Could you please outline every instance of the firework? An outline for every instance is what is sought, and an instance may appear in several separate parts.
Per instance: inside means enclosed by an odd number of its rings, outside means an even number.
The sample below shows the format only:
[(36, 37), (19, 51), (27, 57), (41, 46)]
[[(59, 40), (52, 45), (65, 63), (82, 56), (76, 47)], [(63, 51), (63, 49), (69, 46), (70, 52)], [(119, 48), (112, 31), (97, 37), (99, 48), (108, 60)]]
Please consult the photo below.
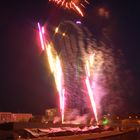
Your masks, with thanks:
[(65, 90), (63, 86), (63, 74), (61, 65), (60, 60), (55, 51), (53, 47), (53, 45), (52, 47), (49, 43), (48, 46), (47, 45), (46, 50), (47, 54), (50, 67), (52, 74), (53, 72), (54, 77), (57, 90), (59, 94), (60, 105), (60, 109), (61, 113), (62, 123), (64, 122), (64, 110), (65, 102), (64, 104), (65, 100)]
[(41, 28), (40, 23), (38, 23), (39, 34), (41, 43), (42, 50), (44, 50), (45, 49), (43, 36), (44, 32), (44, 27), (42, 27)]
[[(88, 66), (90, 66), (88, 61), (86, 61), (86, 80), (85, 80), (88, 92), (89, 97), (91, 102), (92, 107), (95, 117), (97, 123), (98, 123), (98, 119), (97, 114), (96, 106), (95, 102), (92, 88), (90, 82), (90, 67)], [(94, 59), (92, 59), (92, 63), (90, 64), (92, 64)], [(93, 54), (92, 56), (94, 56)], [(91, 58), (90, 57), (90, 59), (91, 59)]]
[[(45, 30), (43, 26), (42, 28), (38, 22), (38, 26), (39, 30), (41, 44), (42, 46), (42, 50), (46, 50), (47, 55), (50, 68), (50, 69), (54, 76), (55, 82), (56, 87), (59, 95), (60, 107), (62, 122), (64, 122), (65, 99), (66, 96), (67, 103), (67, 107), (70, 106), (68, 107), (76, 108), (81, 110), (81, 104), (83, 104), (83, 109), (86, 109), (88, 102), (87, 104), (87, 99), (84, 98), (87, 92), (89, 97), (94, 114), (96, 121), (98, 122), (96, 106), (95, 101), (93, 94), (93, 90), (92, 88), (90, 79), (94, 78), (93, 77), (94, 57), (93, 49), (91, 49), (91, 42), (87, 40), (86, 44), (84, 41), (85, 36), (91, 37), (87, 30), (85, 33), (87, 34), (83, 34), (83, 29), (72, 22), (69, 21), (64, 23), (63, 26), (58, 28), (58, 27), (54, 30), (55, 34), (59, 35), (59, 39), (61, 38), (63, 39), (59, 41), (61, 42), (57, 42), (57, 46), (62, 46), (61, 55), (61, 60), (58, 56), (58, 53), (53, 45), (52, 41), (48, 40), (45, 35)], [(71, 28), (71, 32), (64, 32), (62, 29), (66, 26), (67, 26)], [(85, 43), (88, 47), (89, 45), (88, 50), (86, 50)], [(83, 88), (86, 82), (86, 85), (87, 89)], [(83, 79), (85, 76), (87, 80), (83, 81)], [(61, 61), (63, 64), (63, 68), (62, 70)], [(84, 69), (84, 68), (86, 68), (86, 74)], [(65, 95), (66, 92), (69, 97)], [(80, 46), (76, 46), (77, 43)], [(90, 54), (86, 52), (86, 51), (90, 52)], [(75, 35), (73, 34), (75, 31)], [(76, 38), (73, 36), (77, 36)], [(54, 37), (55, 41), (56, 37)], [(80, 89), (78, 88), (81, 87)]]
[(65, 102), (64, 104), (65, 100), (65, 88), (63, 86), (63, 74), (61, 64), (59, 57), (58, 57), (56, 52), (52, 44), (48, 42), (50, 42), (50, 41), (46, 39), (44, 33), (45, 35), (45, 31), (44, 27), (40, 27), (42, 26), (38, 23), (39, 34), (42, 48), (42, 50), (46, 50), (46, 55), (47, 53), (49, 63), (50, 69), (54, 76), (56, 87), (59, 94), (60, 105), (60, 109), (61, 113), (62, 123), (64, 122), (64, 110)]
[[(89, 104), (87, 101), (87, 99), (90, 99), (91, 105), (96, 121), (98, 122), (96, 107), (94, 96), (95, 96), (95, 91), (93, 97), (93, 91), (90, 79), (93, 77), (94, 57), (93, 48), (91, 48), (91, 43), (88, 39), (86, 43), (85, 41), (85, 37), (90, 37), (90, 34), (86, 31), (85, 30), (83, 35), (83, 28), (72, 22), (68, 21), (67, 21), (62, 24), (60, 24), (59, 29), (57, 27), (54, 31), (56, 36), (53, 37), (57, 44), (54, 46), (60, 47), (61, 55), (61, 61), (63, 64), (63, 74), (64, 78), (65, 88), (67, 95), (66, 94), (67, 105), (65, 105), (69, 108), (75, 108), (79, 110), (80, 114), (85, 114), (84, 110), (89, 110)], [(65, 27), (69, 27), (65, 33), (65, 37), (64, 35)], [(85, 61), (86, 63), (86, 74), (85, 71)], [(86, 81), (82, 80), (86, 77)], [(93, 82), (92, 80), (92, 84), (96, 84)], [(86, 61), (87, 59), (88, 57), (88, 61)], [(86, 83), (86, 87), (84, 86)], [(82, 109), (81, 107), (82, 104)], [(85, 97), (86, 94), (86, 98)]]
[[(64, 22), (59, 24), (59, 28), (55, 28), (50, 32), (53, 36), (52, 40), (46, 35), (47, 29), (42, 26), (38, 23), (38, 27), (40, 40), (42, 49), (46, 52), (48, 59), (50, 69), (53, 74), (57, 91), (59, 95), (60, 107), (62, 122), (64, 122), (64, 114), (67, 109), (74, 109), (78, 110), (80, 115), (82, 115), (88, 111), (88, 113), (93, 111), (95, 119), (97, 123), (101, 112), (104, 110), (107, 112), (111, 112), (119, 108), (118, 103), (116, 106), (116, 102), (120, 102), (120, 99), (118, 95), (122, 93), (120, 85), (121, 80), (119, 78), (118, 74), (118, 70), (120, 70), (117, 57), (115, 59), (113, 52), (114, 52), (112, 48), (108, 48), (106, 44), (102, 40), (99, 44), (99, 47), (97, 47), (96, 41), (86, 27), (82, 26), (81, 22), (64, 21)], [(65, 121), (67, 121), (67, 117), (65, 115)], [(112, 104), (107, 101), (111, 100)], [(62, 0), (58, 1), (62, 3)], [(106, 94), (106, 98), (102, 98), (105, 96)], [(87, 102), (89, 98), (90, 102)], [(64, 3), (67, 1), (63, 1)], [(57, 0), (54, 1), (57, 2)]]
[(52, 2), (53, 2), (58, 5), (67, 9), (71, 9), (78, 13), (82, 16), (84, 16), (82, 9), (82, 7), (85, 7), (85, 4), (89, 4), (90, 3), (86, 0), (48, 0)]

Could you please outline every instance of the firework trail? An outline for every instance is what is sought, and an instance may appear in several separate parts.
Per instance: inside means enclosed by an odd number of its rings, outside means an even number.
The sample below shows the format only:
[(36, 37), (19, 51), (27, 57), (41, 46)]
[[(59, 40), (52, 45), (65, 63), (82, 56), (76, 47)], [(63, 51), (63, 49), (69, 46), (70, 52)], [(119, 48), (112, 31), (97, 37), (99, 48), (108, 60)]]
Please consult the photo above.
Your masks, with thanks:
[(45, 31), (43, 26), (42, 28), (38, 22), (38, 24), (39, 34), (42, 48), (42, 52), (44, 50), (46, 50), (46, 55), (47, 53), (49, 63), (50, 69), (54, 76), (56, 87), (59, 94), (60, 108), (61, 113), (62, 123), (64, 122), (64, 114), (65, 102), (64, 104), (65, 100), (65, 88), (62, 86), (64, 85), (63, 82), (63, 74), (61, 65), (60, 60), (57, 54), (57, 53), (54, 48), (52, 43), (49, 43), (50, 41), (46, 39), (44, 33), (45, 35)]
[(98, 123), (98, 119), (97, 114), (96, 105), (93, 92), (94, 88), (93, 91), (90, 83), (90, 76), (91, 78), (90, 70), (90, 66), (92, 66), (94, 61), (94, 55), (95, 54), (91, 55), (89, 61), (87, 59), (85, 68), (86, 70), (86, 80), (85, 80), (88, 92), (92, 107), (95, 117), (97, 123)]
[(85, 4), (89, 4), (90, 3), (86, 0), (50, 0), (48, 1), (53, 2), (57, 5), (67, 9), (71, 9), (78, 13), (79, 14), (83, 17), (84, 15), (82, 11), (82, 7), (86, 8), (85, 7)]
[[(39, 33), (41, 44), (42, 50), (46, 49), (45, 48), (44, 43), (43, 33), (44, 35), (44, 28), (40, 26), (39, 22), (38, 24)], [(42, 29), (43, 29), (43, 30), (42, 31)]]

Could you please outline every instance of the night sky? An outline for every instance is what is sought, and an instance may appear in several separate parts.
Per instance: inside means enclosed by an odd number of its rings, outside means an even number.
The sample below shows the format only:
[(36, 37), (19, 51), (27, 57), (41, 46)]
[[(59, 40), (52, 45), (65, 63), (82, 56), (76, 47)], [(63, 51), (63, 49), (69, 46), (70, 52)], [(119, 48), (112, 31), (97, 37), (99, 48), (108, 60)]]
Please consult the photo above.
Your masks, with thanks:
[[(58, 25), (61, 20), (68, 19), (81, 19), (78, 15), (72, 12), (56, 7), (52, 4), (51, 4), (46, 0), (14, 0), (12, 1), (7, 1), (1, 2), (0, 9), (0, 49), (1, 47), (0, 63), (0, 111), (21, 112), (30, 112), (34, 114), (43, 114), (45, 109), (50, 107), (54, 107), (58, 104), (56, 90), (53, 85), (53, 81), (52, 76), (49, 71), (45, 62), (43, 54), (40, 54), (39, 47), (39, 42), (37, 30), (37, 22), (46, 23), (44, 22), (49, 20), (50, 24), (54, 24)], [(132, 105), (130, 111), (136, 113), (140, 112), (140, 101), (139, 103), (140, 95), (140, 31), (139, 14), (140, 12), (139, 7), (139, 3), (130, 0), (126, 1), (118, 0), (91, 0), (91, 4), (87, 6), (86, 10), (86, 16), (83, 20), (86, 22), (87, 26), (94, 28), (102, 28), (103, 24), (109, 24), (113, 31), (113, 40), (114, 46), (120, 48), (124, 55), (127, 62), (127, 67), (131, 70), (134, 80), (135, 92), (131, 94), (127, 103)], [(99, 16), (97, 10), (102, 7), (105, 7), (109, 11), (110, 15), (110, 19), (103, 20)]]

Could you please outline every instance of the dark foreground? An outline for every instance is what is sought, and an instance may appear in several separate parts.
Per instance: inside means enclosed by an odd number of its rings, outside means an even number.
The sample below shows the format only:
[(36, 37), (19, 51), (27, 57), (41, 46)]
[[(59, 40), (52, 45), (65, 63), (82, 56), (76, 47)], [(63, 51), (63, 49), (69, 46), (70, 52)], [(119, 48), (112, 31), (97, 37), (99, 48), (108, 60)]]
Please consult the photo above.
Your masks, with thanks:
[(9, 123), (7, 124), (0, 125), (0, 140), (140, 140), (140, 129), (139, 125), (134, 127), (135, 126), (123, 129), (125, 128), (118, 126), (120, 125), (113, 127), (109, 127), (109, 129), (105, 129), (99, 126), (83, 126), (85, 127), (78, 126), (62, 125), (64, 126), (59, 125), (56, 127), (47, 125), (37, 124), (33, 123), (35, 124), (27, 123), (28, 124), (22, 123), (15, 124), (11, 123)]
[[(109, 132), (105, 132), (98, 134), (100, 133), (90, 134), (86, 134), (74, 136), (70, 136), (54, 137), (46, 137), (30, 139), (31, 140), (140, 140), (140, 135), (137, 131), (133, 131), (126, 133), (119, 134), (115, 134), (115, 132), (107, 131)], [(114, 134), (113, 136), (109, 136), (107, 135), (112, 135), (113, 132)], [(28, 140), (26, 139), (20, 139), (23, 140)]]
[[(9, 137), (0, 137), (0, 140), (140, 140), (140, 131), (135, 130), (133, 129), (134, 130), (130, 129), (132, 130), (122, 131), (110, 131), (98, 132), (94, 133), (80, 134), (75, 135), (61, 136), (49, 136), (51, 137), (45, 136), (34, 138), (21, 138), (20, 136), (16, 137), (10, 137), (10, 136), (8, 133)], [(11, 133), (12, 135), (12, 132), (8, 132)], [(1, 130), (0, 133), (2, 132)]]

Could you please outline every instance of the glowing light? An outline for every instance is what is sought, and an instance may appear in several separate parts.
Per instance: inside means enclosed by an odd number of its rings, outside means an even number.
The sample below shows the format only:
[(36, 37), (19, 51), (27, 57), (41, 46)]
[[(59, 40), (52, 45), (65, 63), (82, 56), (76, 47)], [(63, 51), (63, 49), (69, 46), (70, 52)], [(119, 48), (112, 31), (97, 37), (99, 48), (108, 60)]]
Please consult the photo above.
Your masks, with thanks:
[(59, 57), (56, 55), (55, 57), (52, 52), (53, 52), (53, 46), (50, 45), (52, 44), (48, 44), (46, 48), (46, 50), (47, 54), (50, 67), (52, 74), (53, 72), (54, 77), (57, 90), (59, 94), (60, 105), (60, 109), (61, 113), (62, 123), (64, 122), (64, 110), (65, 102), (64, 104), (65, 100), (65, 90), (63, 86), (63, 76), (62, 69)]
[(110, 16), (110, 14), (108, 10), (104, 8), (99, 8), (98, 11), (99, 16), (107, 18), (111, 17)]
[(57, 88), (57, 89), (59, 92), (60, 94), (62, 91), (62, 71), (60, 61), (57, 55), (56, 60), (55, 64), (56, 62), (55, 66), (56, 64), (54, 71), (55, 80)]
[(119, 116), (117, 116), (117, 119), (119, 119)]
[(92, 89), (91, 90), (90, 82), (88, 76), (86, 78), (86, 84), (88, 91), (88, 92), (90, 99), (93, 111), (95, 116), (96, 122), (98, 122), (97, 114), (95, 101), (94, 101)]
[(103, 120), (103, 125), (107, 125), (109, 122), (109, 120), (107, 118)]
[(63, 33), (62, 36), (65, 36), (65, 33)]
[(46, 48), (47, 53), (48, 57), (48, 59), (50, 67), (51, 72), (53, 73), (55, 69), (54, 62), (55, 64), (54, 59), (52, 53), (50, 44), (48, 44), (48, 46)]
[[(61, 60), (58, 55), (58, 53), (53, 45), (53, 43), (50, 39), (48, 35), (47, 29), (42, 26), (38, 23), (38, 26), (41, 44), (42, 46), (42, 50), (46, 49), (45, 50), (46, 55), (47, 54), (48, 59), (47, 59), (49, 64), (50, 70), (52, 73), (54, 77), (54, 80), (58, 95), (59, 95), (59, 106), (61, 114), (62, 123), (64, 123), (65, 117), (65, 97), (66, 93), (69, 94), (73, 93), (67, 89), (67, 84), (66, 82), (64, 85), (64, 78), (67, 82), (67, 75), (69, 81), (69, 74), (70, 76), (69, 69), (67, 72), (67, 69), (65, 66), (65, 58), (64, 60), (62, 59), (66, 57), (63, 57), (64, 54), (61, 55), (62, 61)], [(90, 54), (83, 50), (84, 58), (82, 55), (79, 57), (82, 57), (82, 64), (80, 61), (80, 66), (81, 67), (82, 65), (83, 77), (83, 75), (86, 76), (84, 83), (83, 82), (78, 85), (80, 85), (85, 84), (87, 89), (88, 94), (86, 95), (89, 97), (90, 101), (90, 105), (92, 108), (95, 118), (95, 119), (98, 124), (98, 120), (96, 106), (94, 98), (95, 98), (95, 93), (94, 89), (92, 85), (93, 83), (95, 86), (95, 83), (93, 79), (94, 78), (93, 76), (94, 60), (95, 56), (92, 50), (91, 49)], [(73, 71), (73, 66), (74, 68), (74, 73), (76, 68), (77, 76), (75, 79), (76, 83), (77, 83), (82, 79), (76, 80), (78, 79), (77, 77), (79, 76), (80, 78), (81, 74), (77, 72), (77, 67), (75, 67), (75, 64), (70, 65), (72, 64), (71, 63), (76, 63), (74, 59), (74, 62), (73, 61), (68, 64), (68, 70), (72, 65), (72, 73)], [(69, 32), (68, 31), (65, 35), (65, 30), (61, 30), (61, 26), (59, 24), (59, 27), (54, 28), (54, 32), (57, 33), (58, 33), (62, 36), (68, 36), (69, 34)], [(67, 42), (64, 43), (70, 43), (66, 40), (68, 40), (68, 37), (64, 37), (63, 39)], [(69, 52), (71, 51), (68, 45), (67, 46), (67, 50), (65, 51)], [(69, 55), (75, 55), (75, 50)], [(77, 24), (73, 25), (78, 27), (80, 31), (81, 26), (78, 26), (76, 25)], [(76, 104), (72, 106), (76, 107), (75, 108), (80, 106), (76, 106)], [(82, 23), (79, 21), (80, 22), (77, 21), (78, 24)], [(84, 45), (81, 45), (81, 51), (83, 46)], [(74, 83), (70, 88), (72, 87), (73, 89)], [(62, 69), (62, 65), (63, 63), (63, 68), (65, 69)], [(75, 73), (74, 74), (71, 76), (75, 76)], [(77, 92), (76, 89), (74, 94)], [(78, 35), (81, 35), (82, 37), (82, 33)], [(72, 42), (73, 40), (73, 35), (72, 37)], [(76, 57), (73, 58), (76, 59), (78, 58)], [(85, 66), (85, 69), (83, 69), (84, 68), (83, 66)], [(76, 47), (75, 45), (75, 49), (77, 49)], [(68, 80), (68, 84), (70, 84), (69, 82)], [(71, 5), (73, 6), (72, 2)], [(67, 73), (64, 73), (62, 72), (66, 72)], [(69, 6), (68, 3), (67, 6)], [(83, 72), (86, 71), (86, 73)], [(71, 79), (70, 83), (72, 81)], [(65, 84), (66, 88), (64, 86)], [(63, 42), (62, 45), (63, 47)], [(79, 63), (79, 62), (76, 62), (77, 63)]]
[(45, 34), (45, 30), (43, 26), (42, 29), (42, 33)]
[(90, 62), (86, 61), (86, 72), (89, 78), (90, 74), (90, 70), (89, 63)]
[[(63, 77), (61, 65), (60, 61), (57, 55), (56, 54), (55, 50), (52, 45), (48, 43), (49, 44), (46, 44), (44, 43), (45, 35), (44, 37), (45, 31), (45, 30), (43, 26), (41, 27), (40, 23), (38, 23), (39, 34), (42, 48), (43, 51), (45, 49), (45, 45), (46, 45), (46, 51), (48, 58), (50, 69), (54, 76), (56, 87), (58, 91), (59, 95), (60, 104), (60, 108), (62, 120), (63, 123), (64, 119), (64, 110), (65, 102), (64, 104), (65, 98), (64, 99), (65, 94), (65, 89), (63, 87)], [(58, 30), (58, 26), (55, 31), (57, 34)], [(45, 40), (45, 41), (49, 42), (49, 40)], [(55, 51), (55, 55), (53, 54)]]
[(81, 24), (81, 21), (76, 21), (76, 24)]
[(90, 3), (86, 0), (84, 1), (88, 4)]
[(92, 67), (94, 60), (94, 55), (95, 54), (91, 55), (90, 54), (89, 61), (87, 59), (86, 64), (86, 69), (85, 67), (86, 71), (86, 76), (87, 74), (86, 79), (87, 80), (85, 80), (88, 92), (88, 93), (91, 103), (94, 115), (95, 115), (96, 122), (98, 123), (98, 119), (97, 114), (96, 106), (95, 102), (92, 88), (90, 84), (90, 78), (89, 80), (90, 76), (90, 64)]
[(63, 77), (61, 64), (59, 59), (57, 55), (56, 60), (55, 74), (54, 75), (57, 88), (58, 92), (59, 92), (60, 104), (61, 113), (62, 119), (62, 124), (64, 121), (64, 108), (65, 102), (64, 104), (65, 100), (64, 95), (65, 95), (65, 91), (63, 87), (63, 78), (62, 80)]
[(80, 8), (73, 2), (72, 3), (73, 6), (79, 14), (83, 17), (84, 15)]
[(39, 22), (38, 24), (39, 33), (41, 44), (42, 50), (46, 49), (45, 48), (43, 38), (42, 28), (41, 27)]
[(95, 54), (91, 54), (89, 58), (90, 67), (92, 67), (94, 62), (94, 58)]
[(62, 124), (64, 121), (64, 117), (65, 105), (65, 89), (63, 87), (62, 96), (62, 106), (61, 110), (62, 114), (61, 112), (62, 118)]
[(57, 27), (56, 26), (55, 33), (58, 33), (59, 28)]
[(54, 3), (67, 9), (71, 9), (77, 12), (82, 16), (84, 16), (84, 15), (81, 9), (81, 6), (84, 7), (84, 4), (89, 4), (89, 2), (85, 0), (49, 0), (50, 2), (54, 2)]
[[(90, 33), (86, 27), (76, 25), (76, 24), (71, 21), (64, 21), (63, 24), (59, 23), (59, 28), (53, 28), (53, 35), (49, 38), (48, 34), (47, 29), (42, 26), (38, 23), (39, 33), (42, 50), (43, 50), (45, 46), (45, 53), (47, 53), (48, 61), (50, 69), (54, 76), (54, 83), (58, 92), (57, 92), (59, 97), (60, 103), (59, 107), (60, 107), (62, 122), (64, 122), (64, 112), (66, 107), (65, 104), (65, 95), (68, 94), (68, 107), (72, 107), (78, 109), (81, 115), (81, 111), (87, 108), (88, 100), (85, 100), (85, 97), (82, 96), (86, 95), (89, 99), (89, 104), (92, 110), (91, 110), (94, 114), (96, 120), (98, 123), (98, 115), (96, 111), (101, 112), (102, 107), (101, 100), (106, 94), (106, 90), (109, 95), (113, 90), (115, 97), (118, 96), (119, 90), (114, 91), (113, 86), (117, 84), (116, 86), (120, 85), (119, 82), (121, 81), (117, 74), (120, 69), (118, 62), (119, 59), (114, 58), (114, 52), (112, 47), (107, 47), (107, 45), (102, 42), (99, 46), (101, 47), (95, 47), (99, 44), (95, 40), (93, 40)], [(112, 108), (106, 108), (106, 112), (111, 112)], [(70, 6), (67, 2), (67, 7), (73, 7), (72, 2)], [(67, 33), (66, 34), (66, 38), (62, 36), (63, 32)], [(57, 51), (56, 51), (52, 43), (56, 44)], [(66, 1), (67, 0), (63, 1), (64, 6), (66, 5)], [(60, 34), (55, 36), (55, 32)], [(54, 40), (49, 40), (52, 36)], [(95, 58), (93, 53), (97, 56)], [(58, 52), (61, 58), (58, 56)], [(84, 78), (84, 81), (80, 81)], [(60, 0), (56, 2), (62, 1), (63, 0)], [(115, 99), (113, 103), (115, 103)], [(78, 115), (73, 114), (76, 116)], [(65, 89), (64, 87), (65, 84)], [(109, 97), (107, 100), (108, 101)], [(52, 34), (52, 30), (51, 31)], [(114, 77), (115, 74), (115, 78)]]

